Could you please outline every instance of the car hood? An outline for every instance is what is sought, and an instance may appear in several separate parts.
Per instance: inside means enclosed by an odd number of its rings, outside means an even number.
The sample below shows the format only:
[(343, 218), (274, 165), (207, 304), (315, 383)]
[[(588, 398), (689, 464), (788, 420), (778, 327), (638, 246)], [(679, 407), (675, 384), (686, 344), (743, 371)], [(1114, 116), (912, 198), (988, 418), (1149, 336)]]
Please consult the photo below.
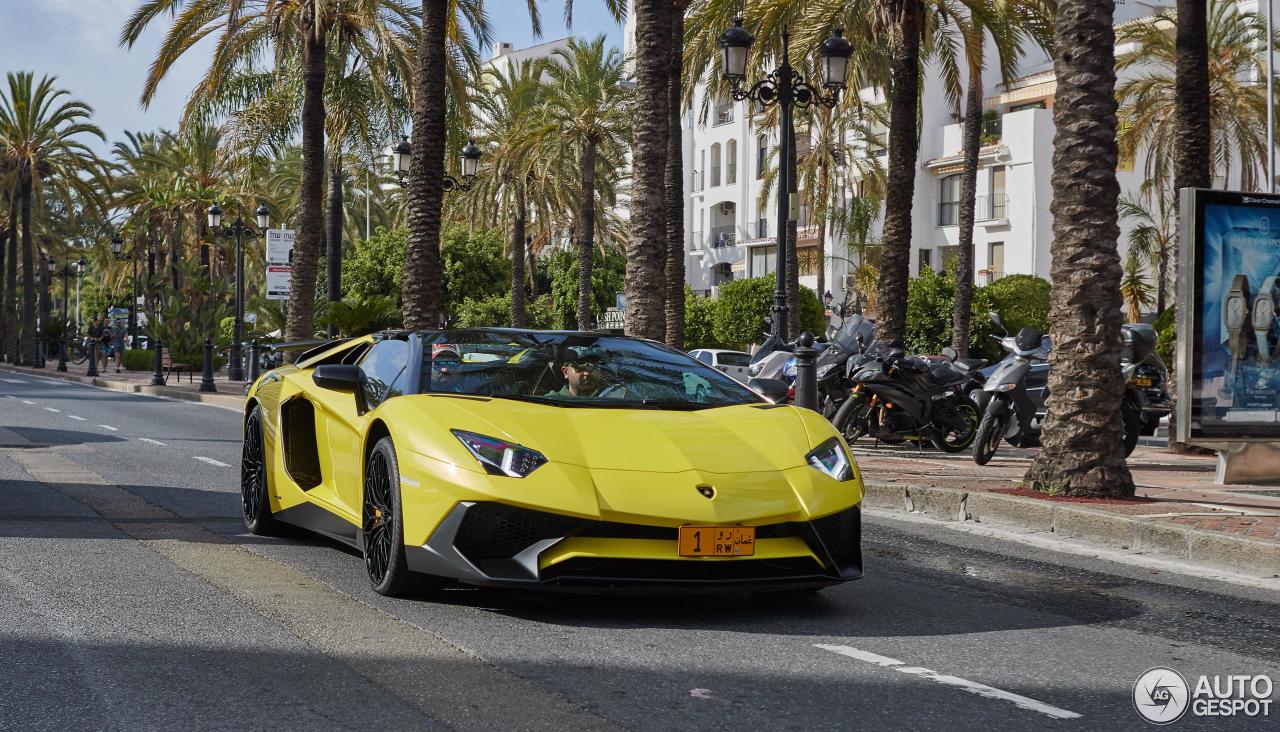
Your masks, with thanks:
[(783, 470), (805, 465), (805, 456), (812, 446), (807, 427), (794, 407), (756, 404), (687, 411), (681, 410), (558, 407), (503, 399), (463, 398), (437, 395), (403, 396), (401, 407), (414, 413), (414, 421), (435, 423), (441, 430), (460, 429), (508, 440), (541, 452), (548, 460), (593, 469), (674, 473), (692, 470), (716, 473), (735, 473)]

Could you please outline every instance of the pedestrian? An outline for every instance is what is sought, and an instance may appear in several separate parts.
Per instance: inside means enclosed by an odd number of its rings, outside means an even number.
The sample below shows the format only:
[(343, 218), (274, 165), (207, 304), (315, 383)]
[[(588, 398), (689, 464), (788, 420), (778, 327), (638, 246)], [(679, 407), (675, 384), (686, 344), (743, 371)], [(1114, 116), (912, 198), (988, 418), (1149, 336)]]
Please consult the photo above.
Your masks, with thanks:
[(100, 322), (97, 318), (93, 318), (90, 322), (87, 331), (86, 337), (83, 343), (84, 351), (87, 358), (92, 349), (91, 343), (99, 343), (102, 335), (102, 327)]
[(103, 319), (99, 338), (100, 350), (99, 355), (100, 365), (100, 369), (105, 370), (112, 352), (112, 345), (114, 334), (111, 324), (109, 320)]
[(112, 345), (113, 352), (115, 356), (117, 373), (120, 370), (122, 357), (125, 347), (126, 328), (122, 323), (114, 329), (114, 337)]

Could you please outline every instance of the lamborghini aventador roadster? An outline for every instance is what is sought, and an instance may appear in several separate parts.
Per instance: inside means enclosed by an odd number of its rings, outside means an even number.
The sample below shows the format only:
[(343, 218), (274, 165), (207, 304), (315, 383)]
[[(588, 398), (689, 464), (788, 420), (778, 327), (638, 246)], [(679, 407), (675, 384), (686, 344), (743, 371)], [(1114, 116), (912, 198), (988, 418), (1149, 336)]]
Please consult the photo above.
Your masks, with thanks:
[(366, 337), (328, 342), (261, 376), (246, 393), (241, 473), (244, 522), (254, 534), (271, 534), (290, 523), (346, 543), (361, 551), (370, 583), (379, 594), (402, 595), (448, 581), (484, 586), (591, 591), (757, 591), (815, 589), (861, 576), (861, 477), (841, 436), (817, 412), (769, 402), (722, 372), (656, 342), (594, 333), (491, 329), (447, 331), (389, 331)]

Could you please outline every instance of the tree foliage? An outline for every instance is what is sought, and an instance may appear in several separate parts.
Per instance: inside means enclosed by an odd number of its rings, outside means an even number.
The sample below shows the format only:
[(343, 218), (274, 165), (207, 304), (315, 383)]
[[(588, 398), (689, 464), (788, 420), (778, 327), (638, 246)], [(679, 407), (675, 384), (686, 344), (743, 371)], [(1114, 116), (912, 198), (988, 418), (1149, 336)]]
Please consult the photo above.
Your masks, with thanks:
[[(726, 347), (742, 349), (753, 343), (760, 342), (769, 329), (768, 318), (772, 307), (775, 279), (772, 274), (761, 277), (732, 281), (721, 286), (713, 317), (713, 335), (718, 342)], [(823, 308), (815, 293), (807, 287), (800, 287), (800, 321), (801, 331), (810, 331), (816, 336), (823, 335), (825, 328)]]

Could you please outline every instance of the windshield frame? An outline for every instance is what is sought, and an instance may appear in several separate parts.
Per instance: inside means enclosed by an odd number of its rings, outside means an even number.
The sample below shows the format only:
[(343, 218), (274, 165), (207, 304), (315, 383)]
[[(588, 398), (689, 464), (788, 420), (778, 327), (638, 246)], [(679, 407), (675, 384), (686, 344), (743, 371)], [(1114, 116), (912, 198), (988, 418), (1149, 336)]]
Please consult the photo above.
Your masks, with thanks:
[[(405, 393), (451, 396), (476, 399), (505, 399), (555, 406), (585, 408), (697, 410), (722, 407), (768, 403), (766, 399), (737, 380), (684, 352), (655, 341), (605, 333), (494, 328), (470, 328), (414, 332), (416, 367), (411, 365), (414, 375)], [(432, 346), (451, 344), (464, 347), (468, 343), (480, 346), (489, 343), (496, 347), (522, 347), (526, 349), (552, 349), (553, 360), (541, 355), (538, 368), (558, 369), (565, 350), (582, 350), (616, 345), (638, 364), (650, 361), (677, 365), (685, 380), (691, 375), (706, 382), (705, 394), (718, 397), (714, 401), (700, 402), (692, 399), (604, 397), (579, 396), (560, 398), (540, 392), (543, 386), (557, 386), (563, 383), (563, 377), (555, 376), (545, 384), (537, 375), (529, 393), (502, 393), (494, 391), (490, 382), (481, 390), (474, 387), (445, 391), (432, 389), (430, 375)], [(667, 397), (675, 393), (688, 394), (688, 381), (682, 386), (660, 381), (648, 382), (621, 382), (624, 387), (647, 386)], [(476, 366), (484, 362), (467, 362), (464, 356), (460, 364)], [(627, 364), (609, 364), (611, 370)], [(470, 372), (482, 373), (483, 366)]]

